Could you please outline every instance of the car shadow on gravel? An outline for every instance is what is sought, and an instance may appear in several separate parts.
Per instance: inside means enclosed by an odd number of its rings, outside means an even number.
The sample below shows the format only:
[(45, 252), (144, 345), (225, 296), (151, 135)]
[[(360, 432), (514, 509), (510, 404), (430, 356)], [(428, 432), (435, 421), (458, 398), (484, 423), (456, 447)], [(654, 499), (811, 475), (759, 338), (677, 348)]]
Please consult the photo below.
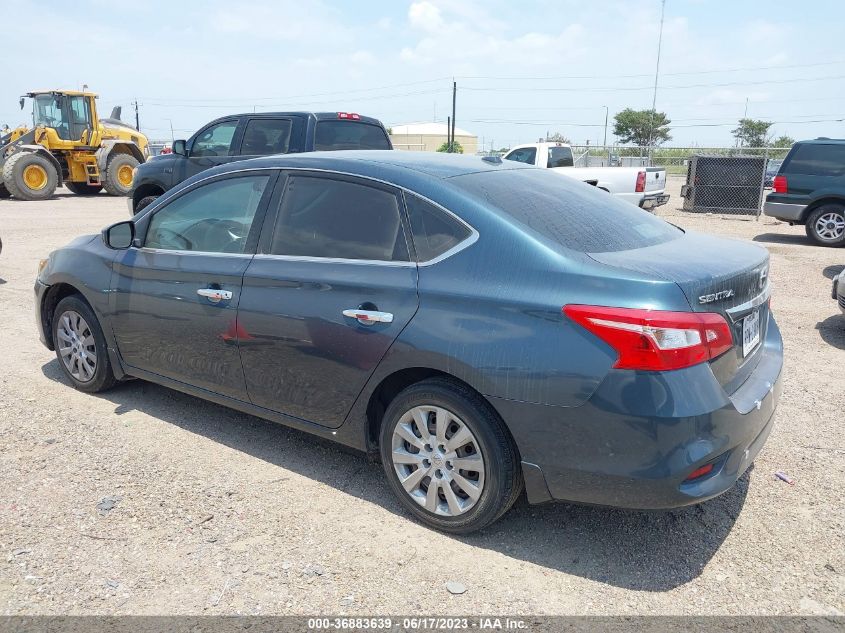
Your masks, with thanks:
[[(560, 503), (532, 506), (522, 497), (504, 517), (480, 533), (452, 538), (461, 543), (493, 551), (514, 559), (626, 589), (657, 592), (670, 590), (695, 579), (718, 550), (735, 523), (749, 490), (748, 471), (729, 492), (704, 504), (670, 511), (635, 511)], [(412, 521), (387, 486), (381, 466), (370, 462), (360, 453), (306, 433), (254, 417), (149, 382), (133, 380), (94, 396), (112, 403), (117, 417), (135, 410), (277, 466), (318, 481)], [(46, 378), (68, 385), (55, 358), (41, 368)]]
[(795, 245), (801, 245), (818, 246), (803, 233), (799, 234), (763, 233), (755, 236), (751, 239), (756, 242)]
[[(824, 342), (841, 350), (845, 350), (845, 314), (835, 314), (816, 324), (816, 328)], [(834, 303), (833, 308), (838, 310), (838, 306)]]
[(830, 265), (825, 267), (822, 272), (823, 276), (830, 280), (831, 280), (845, 269), (845, 265)]

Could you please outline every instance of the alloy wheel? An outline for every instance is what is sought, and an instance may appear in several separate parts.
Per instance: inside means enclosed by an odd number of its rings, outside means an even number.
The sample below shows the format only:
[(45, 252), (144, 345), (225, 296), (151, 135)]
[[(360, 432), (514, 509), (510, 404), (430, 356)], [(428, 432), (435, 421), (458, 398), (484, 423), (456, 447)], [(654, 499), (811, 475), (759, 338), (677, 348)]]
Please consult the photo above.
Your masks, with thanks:
[(88, 382), (93, 379), (97, 366), (97, 361), (95, 341), (93, 333), (90, 327), (83, 317), (76, 311), (69, 310), (62, 313), (58, 320), (57, 333), (59, 354), (66, 368), (72, 377), (80, 382)]
[(835, 212), (830, 212), (820, 215), (815, 223), (815, 229), (818, 236), (822, 239), (828, 241), (833, 241), (841, 238), (845, 232), (845, 216)]
[(458, 417), (446, 409), (433, 406), (417, 406), (404, 413), (393, 429), (391, 457), (394, 469), (401, 485), (413, 500), (428, 511), (442, 516), (459, 516), (470, 510), (478, 501), (484, 489), (485, 463), (478, 441), (467, 425)]

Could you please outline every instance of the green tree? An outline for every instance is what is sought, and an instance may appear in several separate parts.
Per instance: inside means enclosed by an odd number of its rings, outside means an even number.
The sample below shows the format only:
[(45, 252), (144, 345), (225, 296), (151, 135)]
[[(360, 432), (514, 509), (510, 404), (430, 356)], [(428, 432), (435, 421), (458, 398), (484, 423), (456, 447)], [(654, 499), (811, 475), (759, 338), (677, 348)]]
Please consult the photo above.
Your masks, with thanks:
[(624, 143), (634, 143), (638, 146), (645, 147), (649, 145), (659, 145), (671, 139), (668, 126), (672, 122), (665, 113), (648, 110), (634, 110), (629, 107), (615, 115), (613, 133)]
[(560, 132), (555, 132), (555, 134), (547, 135), (546, 142), (558, 142), (566, 144), (571, 144), (571, 140)]
[[(453, 141), (453, 153), (458, 153), (462, 154), (464, 152), (463, 148), (459, 142)], [(437, 152), (449, 152), (449, 146), (448, 142), (444, 142), (437, 150)]]
[(793, 138), (787, 135), (782, 135), (771, 142), (771, 147), (780, 148), (790, 148), (796, 142)]
[(769, 130), (773, 123), (768, 121), (743, 118), (739, 120), (739, 126), (731, 131), (741, 146), (752, 147), (764, 147), (768, 145), (771, 138), (768, 134)]

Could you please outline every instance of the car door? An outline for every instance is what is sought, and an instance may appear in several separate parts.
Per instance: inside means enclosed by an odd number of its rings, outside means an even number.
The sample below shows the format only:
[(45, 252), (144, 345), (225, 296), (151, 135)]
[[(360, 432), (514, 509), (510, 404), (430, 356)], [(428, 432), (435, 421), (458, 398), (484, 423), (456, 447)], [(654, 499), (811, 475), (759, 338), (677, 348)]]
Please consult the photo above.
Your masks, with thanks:
[(284, 154), (304, 151), (304, 136), (305, 120), (301, 117), (285, 117), (271, 118), (262, 117), (246, 119), (243, 133), (240, 137), (236, 154), (242, 159), (275, 154)]
[(246, 271), (238, 314), (241, 357), (250, 401), (262, 407), (333, 428), (339, 427), (372, 372), (417, 309), (417, 268), (410, 260), (401, 195), (395, 189), (373, 182), (340, 175), (298, 172), (288, 176), (275, 215), (268, 214), (258, 253)]
[(247, 399), (237, 346), (237, 312), (243, 274), (254, 254), (264, 214), (278, 172), (263, 170), (247, 170), (222, 175), (188, 188), (137, 224), (138, 245), (126, 251), (116, 261), (112, 284), (113, 329), (119, 352), (124, 362), (131, 367), (203, 388), (234, 398)]
[(175, 175), (174, 182), (180, 182), (207, 169), (240, 159), (233, 151), (233, 146), (238, 135), (239, 119), (233, 118), (214, 122), (198, 132), (188, 143), (186, 149), (187, 155), (177, 162), (174, 167)]

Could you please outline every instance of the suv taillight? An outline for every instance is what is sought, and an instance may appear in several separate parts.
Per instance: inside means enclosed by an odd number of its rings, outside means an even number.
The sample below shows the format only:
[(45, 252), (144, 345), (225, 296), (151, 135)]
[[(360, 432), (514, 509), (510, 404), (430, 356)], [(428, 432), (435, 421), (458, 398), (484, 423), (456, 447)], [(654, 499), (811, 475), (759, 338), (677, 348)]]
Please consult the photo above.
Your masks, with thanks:
[(646, 172), (644, 171), (639, 171), (637, 177), (635, 189), (635, 192), (645, 192)]
[(721, 315), (714, 313), (677, 312), (582, 305), (567, 305), (561, 310), (571, 319), (600, 338), (617, 352), (618, 356), (613, 368), (655, 371), (664, 371), (684, 368), (712, 360), (732, 348), (733, 340), (729, 325)]
[(787, 181), (786, 176), (782, 175), (776, 175), (773, 180), (772, 187), (773, 193), (788, 193), (788, 185)]

